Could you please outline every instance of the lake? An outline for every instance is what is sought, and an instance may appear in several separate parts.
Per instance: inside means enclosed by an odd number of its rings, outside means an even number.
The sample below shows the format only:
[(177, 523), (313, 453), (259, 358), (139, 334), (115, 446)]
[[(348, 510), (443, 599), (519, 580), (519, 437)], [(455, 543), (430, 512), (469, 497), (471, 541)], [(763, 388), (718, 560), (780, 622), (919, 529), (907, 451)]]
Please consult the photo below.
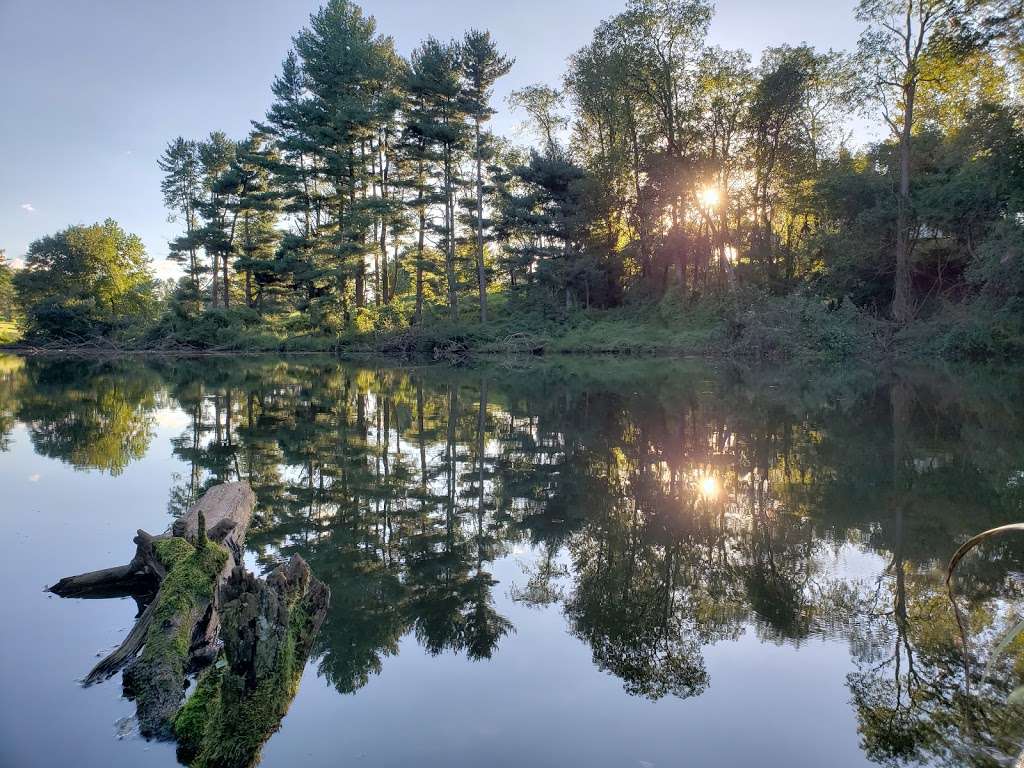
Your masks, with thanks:
[(61, 577), (129, 561), (137, 528), (160, 533), (209, 486), (232, 479), (250, 481), (259, 499), (245, 559), (258, 574), (299, 553), (332, 591), (332, 602), (289, 712), (261, 752), (265, 766), (729, 766), (1012, 765), (1023, 740), (1024, 709), (1007, 701), (1024, 679), (1024, 640), (996, 648), (1024, 609), (1022, 540), (1006, 537), (967, 558), (957, 583), (967, 636), (967, 656), (944, 583), (945, 565), (958, 545), (982, 529), (1024, 519), (1024, 377), (923, 371), (850, 372), (821, 379), (711, 369), (699, 363), (647, 360), (513, 362), (473, 369), (395, 367), (299, 358), (98, 361), (8, 358), (0, 356), (0, 532), (8, 548), (0, 569), (7, 592), (0, 641), (3, 685), (0, 758), (2, 766), (173, 766), (175, 746), (142, 740), (118, 678), (84, 689), (79, 682), (95, 661), (121, 641), (141, 607), (135, 600), (63, 600), (43, 591)]

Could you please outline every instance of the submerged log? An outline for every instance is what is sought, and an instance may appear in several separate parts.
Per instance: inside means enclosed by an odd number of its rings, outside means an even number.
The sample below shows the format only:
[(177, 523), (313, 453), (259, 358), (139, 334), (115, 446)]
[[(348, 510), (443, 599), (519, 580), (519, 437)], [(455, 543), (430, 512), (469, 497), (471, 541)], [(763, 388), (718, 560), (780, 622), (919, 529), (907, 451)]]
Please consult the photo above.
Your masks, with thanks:
[(137, 699), (140, 729), (144, 736), (165, 739), (171, 738), (171, 721), (181, 703), (185, 681), (194, 655), (208, 658), (219, 624), (215, 601), (221, 583), (241, 564), (245, 537), (255, 504), (255, 496), (247, 483), (234, 483), (212, 487), (167, 533), (157, 537), (140, 530), (135, 538), (136, 555), (127, 566), (62, 579), (50, 590), (64, 597), (115, 591), (118, 586), (148, 578), (157, 589), (153, 599), (122, 644), (95, 667), (84, 680), (86, 686), (107, 678), (129, 663), (125, 676), (126, 691)]
[[(297, 555), (262, 581), (246, 571), (243, 564), (244, 543), (256, 498), (247, 484), (237, 483), (214, 487), (165, 534), (155, 537), (140, 530), (135, 538), (136, 555), (127, 566), (63, 579), (50, 590), (65, 596), (96, 596), (141, 580), (152, 584), (157, 593), (121, 646), (98, 665), (85, 680), (86, 684), (107, 678), (123, 666), (125, 691), (135, 700), (140, 731), (146, 738), (179, 739), (179, 756), (190, 765), (211, 768), (247, 768), (257, 763), (263, 744), (277, 730), (294, 697), (314, 639), (327, 612), (330, 590), (312, 575), (307, 564)], [(201, 669), (195, 692), (183, 703), (188, 674)]]
[(96, 598), (108, 598), (142, 594), (153, 589), (153, 575), (138, 567), (134, 561), (127, 565), (105, 569), (62, 579), (47, 590), (61, 597)]

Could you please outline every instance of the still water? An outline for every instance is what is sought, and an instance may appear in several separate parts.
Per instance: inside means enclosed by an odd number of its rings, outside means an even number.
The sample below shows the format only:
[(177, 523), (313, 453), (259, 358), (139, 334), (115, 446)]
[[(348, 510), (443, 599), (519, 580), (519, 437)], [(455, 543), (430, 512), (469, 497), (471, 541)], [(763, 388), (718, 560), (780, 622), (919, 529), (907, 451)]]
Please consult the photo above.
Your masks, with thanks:
[(539, 363), (528, 367), (414, 370), (298, 359), (88, 362), (0, 357), (0, 535), (7, 545), (0, 566), (5, 595), (0, 634), (0, 766), (174, 766), (175, 747), (139, 738), (118, 678), (86, 689), (77, 683), (97, 659), (121, 641), (139, 609), (134, 600), (60, 600), (42, 590), (63, 576), (129, 561), (136, 529), (160, 532), (209, 485), (239, 478), (250, 481), (259, 499), (246, 559), (261, 574), (298, 552), (332, 591), (332, 604), (289, 712), (261, 753), (263, 766), (757, 766), (1011, 765), (1021, 745), (1024, 710), (1006, 701), (1024, 679), (1024, 641), (993, 652), (1024, 610), (1021, 541), (1006, 539), (967, 559), (959, 584), (968, 632), (968, 672), (942, 569), (957, 546), (978, 530), (1024, 519), (1024, 379), (867, 372), (826, 381), (773, 379), (668, 362)]

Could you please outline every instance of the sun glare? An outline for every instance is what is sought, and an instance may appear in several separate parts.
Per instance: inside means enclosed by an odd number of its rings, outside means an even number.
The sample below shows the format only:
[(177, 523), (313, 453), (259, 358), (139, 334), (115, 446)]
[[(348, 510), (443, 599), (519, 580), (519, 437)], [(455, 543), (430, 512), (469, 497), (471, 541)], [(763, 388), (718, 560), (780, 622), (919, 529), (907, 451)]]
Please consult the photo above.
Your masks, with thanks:
[(721, 200), (721, 196), (719, 190), (713, 187), (705, 187), (698, 192), (698, 199), (701, 205), (706, 208), (716, 208), (719, 204)]
[(700, 482), (700, 491), (702, 496), (709, 501), (714, 500), (719, 496), (720, 490), (719, 484), (716, 477), (709, 475), (703, 478)]

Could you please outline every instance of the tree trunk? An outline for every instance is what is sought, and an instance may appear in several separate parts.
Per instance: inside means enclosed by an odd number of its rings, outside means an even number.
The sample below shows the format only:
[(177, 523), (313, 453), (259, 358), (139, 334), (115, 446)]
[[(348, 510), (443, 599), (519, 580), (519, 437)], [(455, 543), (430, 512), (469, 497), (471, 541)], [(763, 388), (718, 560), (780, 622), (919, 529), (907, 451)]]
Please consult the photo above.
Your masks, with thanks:
[(452, 155), (451, 145), (447, 145), (445, 149), (445, 164), (444, 168), (446, 232), (445, 249), (446, 273), (448, 288), (449, 318), (454, 322), (458, 320), (458, 302), (457, 279), (455, 269), (455, 223)]
[[(326, 615), (330, 597), (330, 589), (314, 578), (305, 562), (297, 555), (262, 582), (243, 569), (242, 548), (256, 498), (246, 482), (213, 487), (165, 534), (156, 538), (139, 531), (136, 556), (130, 565), (64, 579), (50, 590), (63, 596), (98, 596), (96, 589), (135, 586), (134, 575), (160, 585), (159, 592), (120, 648), (93, 670), (85, 684), (107, 677), (141, 651), (125, 673), (125, 688), (135, 699), (141, 735), (161, 739), (178, 738), (180, 755), (189, 763), (221, 768), (247, 768), (258, 763), (262, 745), (276, 731), (294, 696), (312, 644)], [(188, 701), (183, 705), (186, 676), (198, 663), (207, 665)], [(213, 566), (199, 573), (209, 581), (196, 580), (195, 564), (204, 562)], [(224, 660), (208, 666), (222, 651)]]
[(278, 728), (294, 696), (313, 642), (327, 612), (331, 591), (314, 577), (301, 557), (296, 556), (278, 568), (263, 582), (240, 567), (235, 567), (218, 592), (222, 619), (223, 661), (201, 674), (195, 692), (174, 719), (174, 731), (179, 743), (179, 754), (191, 764), (217, 768), (244, 768), (258, 764), (262, 746)]
[(899, 182), (896, 258), (892, 312), (893, 318), (899, 325), (906, 325), (911, 319), (913, 311), (912, 306), (910, 276), (910, 252), (911, 248), (910, 227), (911, 201), (910, 197), (912, 168), (911, 164), (912, 138), (916, 84), (910, 83), (905, 90), (904, 116), (899, 148), (900, 177)]
[(480, 311), (480, 323), (487, 323), (487, 291), (484, 258), (483, 213), (483, 194), (481, 134), (480, 123), (478, 119), (475, 126), (476, 156), (476, 184), (477, 230), (476, 234), (477, 242), (477, 265)]
[(422, 321), (422, 316), (424, 297), (423, 264), (425, 244), (426, 212), (423, 206), (423, 192), (422, 187), (419, 192), (419, 226), (417, 247), (415, 324), (420, 325)]
[[(125, 689), (136, 699), (141, 733), (147, 737), (170, 739), (172, 718), (181, 705), (187, 673), (194, 664), (209, 659), (220, 625), (216, 602), (217, 591), (235, 566), (241, 565), (245, 537), (255, 504), (255, 496), (247, 483), (234, 483), (212, 487), (167, 533), (156, 538), (140, 530), (135, 539), (136, 555), (127, 567), (137, 578), (147, 577), (160, 589), (120, 647), (94, 667), (83, 683), (88, 686), (111, 676), (126, 664)], [(84, 587), (94, 594), (102, 586), (98, 574), (109, 573), (108, 588), (124, 584), (125, 569), (114, 569), (61, 579), (50, 591), (61, 596), (81, 595)]]
[(223, 296), (223, 303), (225, 308), (228, 308), (230, 304), (230, 290), (228, 269), (229, 255), (226, 253), (222, 255)]

